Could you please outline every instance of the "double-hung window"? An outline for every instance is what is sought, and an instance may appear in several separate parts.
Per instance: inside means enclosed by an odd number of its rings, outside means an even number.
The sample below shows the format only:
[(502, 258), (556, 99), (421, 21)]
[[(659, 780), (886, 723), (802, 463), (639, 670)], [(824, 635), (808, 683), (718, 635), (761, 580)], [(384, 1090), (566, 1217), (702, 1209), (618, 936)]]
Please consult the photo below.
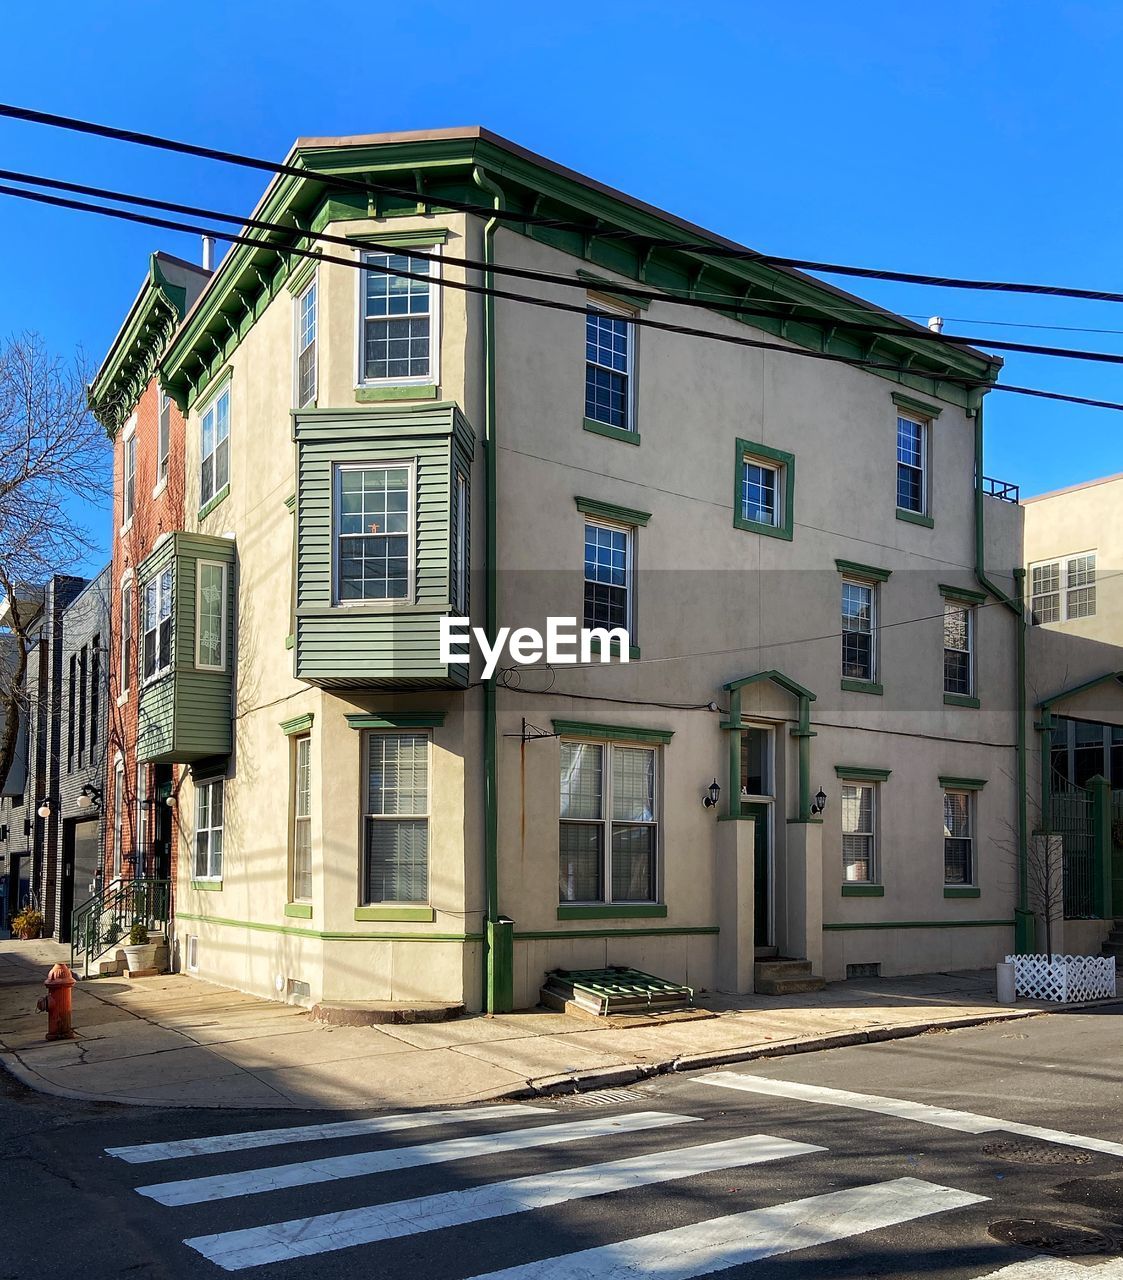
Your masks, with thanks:
[(876, 881), (876, 836), (875, 821), (876, 787), (872, 783), (848, 782), (841, 786), (841, 798), (843, 877), (846, 882), (872, 883)]
[(634, 355), (634, 329), (626, 313), (609, 309), (600, 304), (591, 304), (586, 316), (586, 354), (585, 415), (587, 420), (624, 431), (635, 431), (633, 377)]
[(311, 901), (312, 895), (311, 844), (311, 737), (304, 734), (295, 738), (293, 745), (293, 838), (291, 900), (295, 902)]
[(133, 586), (131, 580), (122, 585), (120, 619), (121, 619), (120, 650), (119, 696), (124, 699), (128, 694), (131, 684), (133, 637)]
[(735, 464), (734, 527), (791, 541), (793, 534), (793, 516), (792, 505), (794, 497), (795, 459), (794, 454), (738, 438), (736, 442)]
[(142, 649), (142, 676), (147, 680), (162, 674), (171, 668), (174, 626), (173, 619), (173, 568), (169, 566), (145, 584), (143, 602)]
[(225, 669), (225, 655), (227, 595), (227, 566), (221, 562), (198, 560), (196, 564), (196, 643), (195, 666), (200, 669), (220, 671)]
[(363, 903), (428, 903), (429, 797), (429, 736), (424, 733), (397, 733), (374, 731), (365, 734), (365, 775)]
[(374, 253), (363, 253), (362, 260), (366, 269), (361, 273), (361, 304), (360, 383), (405, 383), (432, 384), (437, 382), (437, 314), (438, 296), (436, 263), (404, 253)]
[(336, 469), (336, 598), (339, 603), (404, 600), (411, 596), (413, 501), (413, 466), (407, 463), (391, 465), (343, 466)]
[(169, 469), (171, 417), (171, 401), (167, 392), (161, 391), (159, 397), (156, 487), (157, 491), (167, 481)]
[(1033, 565), (1030, 570), (1032, 620), (1034, 624), (1069, 621), (1092, 616), (1096, 614), (1096, 551), (1091, 551)]
[(973, 651), (974, 645), (974, 609), (969, 605), (946, 600), (944, 607), (944, 693), (953, 695), (970, 696), (974, 693)]
[(204, 506), (223, 491), (229, 481), (230, 386), (228, 382), (208, 404), (201, 416), (201, 445), (200, 506)]
[(875, 584), (843, 578), (841, 586), (842, 656), (842, 678), (868, 682), (876, 682), (876, 625), (877, 589)]
[(587, 628), (623, 628), (631, 637), (633, 633), (632, 570), (634, 531), (629, 528), (587, 519), (585, 524), (584, 591), (583, 625)]
[(560, 769), (559, 898), (562, 903), (656, 902), (658, 827), (656, 801), (656, 749), (605, 742), (560, 741)]
[(928, 428), (926, 423), (918, 419), (897, 413), (897, 508), (902, 511), (919, 515), (927, 514), (927, 478)]
[(123, 442), (123, 473), (122, 532), (127, 531), (131, 525), (135, 511), (136, 485), (136, 455), (137, 441), (135, 431), (130, 428)]
[(966, 791), (945, 790), (943, 799), (944, 817), (944, 883), (950, 886), (970, 886), (973, 882), (972, 794)]
[(302, 408), (314, 403), (317, 395), (317, 349), (318, 303), (317, 282), (314, 277), (295, 301), (295, 351), (296, 407)]
[(224, 809), (224, 780), (219, 778), (196, 783), (196, 815), (194, 877), (198, 879), (222, 879)]

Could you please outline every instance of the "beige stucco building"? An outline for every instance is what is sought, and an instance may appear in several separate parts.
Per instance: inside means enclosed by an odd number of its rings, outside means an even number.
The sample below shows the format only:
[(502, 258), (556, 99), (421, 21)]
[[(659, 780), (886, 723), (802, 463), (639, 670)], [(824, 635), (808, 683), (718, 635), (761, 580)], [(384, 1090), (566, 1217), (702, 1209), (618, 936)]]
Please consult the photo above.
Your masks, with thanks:
[[(1022, 508), (981, 491), (982, 400), (1000, 364), (802, 275), (729, 254), (730, 243), (476, 129), (427, 134), (300, 140), (287, 161), (309, 172), (272, 182), (254, 216), (292, 228), (284, 250), (255, 233), (229, 251), (160, 362), (160, 381), (187, 414), (185, 529), (156, 548), (147, 567), (155, 663), (142, 688), (142, 755), (188, 765), (174, 809), (181, 845), (173, 930), (179, 963), (207, 978), (292, 1001), (430, 1000), (496, 1009), (533, 1004), (547, 971), (626, 965), (701, 989), (751, 990), (760, 955), (795, 956), (829, 979), (991, 964), (1032, 934), (1024, 871), (1041, 756), (1021, 605)], [(625, 629), (629, 661), (572, 665), (504, 658), (497, 678), (441, 659), (440, 619), (545, 631), (550, 616)], [(1065, 702), (1071, 656), (1034, 650), (1040, 684)], [(1093, 645), (1082, 682), (1123, 667), (1115, 652)], [(1123, 695), (1108, 682), (1096, 694), (1123, 724)]]

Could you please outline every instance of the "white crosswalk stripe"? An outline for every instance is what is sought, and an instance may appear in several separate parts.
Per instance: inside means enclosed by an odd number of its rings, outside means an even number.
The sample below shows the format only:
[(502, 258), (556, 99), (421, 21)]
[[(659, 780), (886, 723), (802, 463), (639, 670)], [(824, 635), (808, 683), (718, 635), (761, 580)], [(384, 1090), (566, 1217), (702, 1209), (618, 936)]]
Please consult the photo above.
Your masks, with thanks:
[(592, 1196), (694, 1176), (703, 1173), (825, 1151), (822, 1147), (760, 1135), (639, 1156), (386, 1204), (295, 1219), (254, 1228), (191, 1238), (184, 1242), (227, 1271), (233, 1271), (525, 1212)]
[(369, 1175), (399, 1169), (488, 1156), (509, 1152), (691, 1123), (699, 1118), (659, 1112), (639, 1112), (615, 1117), (592, 1119), (563, 1124), (552, 1123), (525, 1129), (466, 1137), (419, 1145), (300, 1162), (233, 1173), (153, 1184), (136, 1188), (140, 1194), (166, 1205), (187, 1205)]
[(542, 1118), (547, 1113), (544, 1108), (520, 1104), (492, 1105), (486, 1106), (389, 1114), (364, 1119), (254, 1131), (197, 1138), (106, 1148), (106, 1153), (129, 1163), (145, 1163), (266, 1147), (364, 1136), (480, 1119), (493, 1120), (528, 1117)]
[(476, 1280), (634, 1280), (638, 1277), (655, 1277), (659, 1280), (690, 1280), (785, 1253), (809, 1248), (984, 1201), (988, 1198), (909, 1177), (787, 1202), (770, 1208), (748, 1211), (603, 1246), (512, 1267), (478, 1276)]

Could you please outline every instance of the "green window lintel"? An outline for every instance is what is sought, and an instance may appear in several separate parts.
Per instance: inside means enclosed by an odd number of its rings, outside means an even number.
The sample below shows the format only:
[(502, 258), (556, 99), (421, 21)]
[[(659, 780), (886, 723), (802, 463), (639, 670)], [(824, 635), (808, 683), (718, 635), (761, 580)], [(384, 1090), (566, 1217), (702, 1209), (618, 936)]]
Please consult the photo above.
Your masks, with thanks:
[(656, 745), (664, 745), (670, 742), (674, 731), (668, 730), (553, 719), (552, 724), (555, 733), (559, 736), (605, 740), (631, 741)]
[(985, 787), (987, 780), (982, 779), (944, 775), (940, 775), (939, 780), (941, 787), (951, 790), (980, 790)]
[(280, 726), (286, 737), (306, 733), (311, 729), (315, 713), (305, 713), (282, 722)]
[(845, 781), (860, 781), (879, 782), (886, 781), (891, 775), (891, 769), (875, 767), (843, 765), (835, 765), (836, 776)]
[(984, 604), (987, 599), (986, 593), (963, 587), (940, 583), (938, 587), (939, 593), (946, 599), (952, 602), (967, 604)]
[(886, 582), (891, 575), (892, 571), (845, 559), (836, 559), (835, 563), (838, 571), (843, 574), (878, 582)]
[(577, 277), (593, 291), (601, 294), (625, 306), (646, 311), (650, 305), (651, 299), (643, 296), (632, 296), (624, 291), (626, 284), (593, 273), (579, 267), (576, 272)]
[(892, 392), (893, 403), (899, 408), (925, 419), (932, 420), (939, 417), (943, 409), (899, 392)]
[(651, 513), (612, 504), (579, 496), (575, 500), (577, 509), (585, 514), (610, 520), (630, 526), (646, 526), (651, 517)]
[(348, 715), (344, 718), (352, 729), (432, 728), (441, 727), (444, 723), (446, 713), (442, 710), (411, 712), (379, 712)]
[(348, 232), (346, 238), (358, 244), (386, 245), (391, 248), (436, 246), (447, 243), (450, 233), (447, 228), (424, 228), (426, 229), (390, 231), (384, 234), (370, 231)]

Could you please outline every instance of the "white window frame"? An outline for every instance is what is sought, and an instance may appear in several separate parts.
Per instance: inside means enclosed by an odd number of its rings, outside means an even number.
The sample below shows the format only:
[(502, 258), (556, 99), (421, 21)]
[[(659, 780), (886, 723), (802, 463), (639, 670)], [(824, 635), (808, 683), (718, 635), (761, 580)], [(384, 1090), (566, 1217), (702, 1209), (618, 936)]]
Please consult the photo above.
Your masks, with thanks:
[(600, 627), (612, 629), (613, 623), (590, 621), (585, 617), (584, 600), (584, 584), (591, 581), (585, 575), (585, 549), (586, 529), (591, 526), (625, 534), (626, 562), (626, 579), (624, 589), (626, 593), (626, 620), (625, 625), (631, 646), (636, 644), (635, 624), (636, 620), (635, 593), (634, 587), (635, 569), (636, 527), (596, 516), (584, 515), (582, 525), (582, 625), (586, 627)]
[(118, 691), (117, 706), (124, 705), (128, 700), (133, 682), (134, 638), (136, 618), (136, 596), (134, 573), (129, 569), (120, 584), (120, 631), (118, 651)]
[[(417, 475), (416, 458), (335, 464), (332, 479), (332, 590), (333, 606), (343, 608), (370, 608), (389, 609), (414, 602), (416, 589), (416, 561)], [(408, 471), (407, 490), (408, 497), (407, 518), (407, 590), (403, 596), (383, 599), (365, 599), (343, 600), (341, 590), (341, 558), (339, 552), (342, 506), (342, 474), (350, 471), (391, 470), (404, 468)]]
[[(949, 598), (944, 600), (944, 610), (945, 628), (948, 610), (954, 609), (964, 613), (966, 622), (966, 636), (967, 646), (965, 650), (948, 647), (945, 630), (943, 649), (945, 663), (943, 681), (944, 693), (950, 696), (965, 697), (976, 696), (976, 681), (975, 606), (969, 603)], [(966, 690), (948, 689), (946, 662), (946, 656), (948, 652), (967, 654), (968, 686)]]
[[(967, 837), (950, 837), (944, 826), (943, 869), (944, 886), (950, 888), (964, 888), (977, 886), (976, 851), (976, 794), (973, 790), (951, 787), (944, 787), (941, 796), (941, 817), (943, 812), (943, 798), (948, 795), (964, 796), (966, 800), (967, 828)], [(966, 839), (968, 846), (968, 863), (969, 877), (963, 881), (947, 881), (947, 839)]]
[[(176, 639), (175, 616), (175, 577), (174, 566), (166, 566), (142, 584), (138, 595), (140, 603), (141, 617), (139, 655), (140, 682), (142, 686), (161, 678), (174, 668), (176, 658), (175, 651)], [(169, 659), (167, 665), (160, 666), (160, 616), (162, 600), (165, 594), (164, 583), (170, 571), (170, 602), (171, 638), (169, 646)], [(152, 582), (156, 582), (155, 626), (151, 629), (154, 634), (154, 659), (156, 664), (150, 673), (145, 670), (145, 638), (149, 633), (147, 609), (147, 589)]]
[[(894, 474), (895, 496), (896, 509), (909, 515), (929, 516), (930, 466), (930, 451), (931, 421), (916, 414), (897, 409), (894, 419), (894, 446), (896, 467), (908, 466), (912, 470), (919, 470), (921, 477), (921, 505), (919, 510), (899, 505), (898, 471), (895, 467)], [(920, 452), (921, 464), (919, 468), (901, 462), (899, 454), (899, 423), (901, 419), (920, 429)]]
[(156, 481), (152, 493), (153, 500), (158, 498), (168, 485), (170, 469), (171, 397), (161, 388), (158, 394), (157, 445), (156, 454)]
[[(221, 776), (195, 780), (195, 804), (194, 837), (191, 849), (191, 879), (195, 881), (221, 882), (223, 878), (224, 839), (226, 808), (224, 789), (225, 778)], [(212, 821), (207, 827), (199, 827), (199, 815), (202, 793), (216, 787), (222, 792), (222, 822), (216, 826)], [(207, 832), (207, 868), (205, 874), (200, 874), (198, 868), (198, 839), (202, 832)], [(215, 871), (214, 835), (216, 831), (222, 833), (223, 849), (218, 852), (218, 871)], [(213, 793), (208, 798), (208, 818), (213, 817), (214, 807)]]
[[(870, 831), (847, 831), (844, 824), (846, 819), (840, 815), (841, 833), (842, 884), (881, 884), (880, 852), (878, 835), (880, 800), (880, 786), (878, 782), (868, 779), (860, 779), (849, 778), (843, 780), (840, 790), (840, 810), (842, 806), (841, 795), (848, 788), (869, 789), (871, 793), (870, 816)], [(869, 843), (868, 874), (865, 879), (847, 876), (845, 841), (846, 835), (868, 837)]]
[[(1030, 564), (1028, 568), (1030, 595), (1031, 617), (1033, 625), (1055, 625), (1096, 616), (1098, 601), (1095, 595), (1098, 575), (1098, 549), (1089, 549), (1084, 551), (1057, 556)], [(1035, 571), (1054, 567), (1057, 572), (1057, 590), (1038, 593), (1033, 591)], [(1093, 607), (1091, 612), (1079, 613), (1073, 616), (1070, 610), (1070, 592), (1089, 589), (1093, 592)], [(1092, 576), (1090, 582), (1071, 587), (1069, 581), (1074, 563), (1089, 557), (1094, 561), (1091, 568)], [(1056, 597), (1057, 603), (1057, 617), (1042, 621), (1038, 620), (1037, 600)]]
[[(661, 777), (663, 754), (661, 745), (611, 738), (564, 737), (559, 743), (600, 747), (602, 752), (602, 776), (601, 817), (597, 819), (571, 819), (560, 816), (560, 752), (558, 757), (559, 797), (559, 831), (558, 864), (560, 870), (560, 826), (565, 823), (581, 826), (599, 826), (602, 830), (601, 852), (602, 856), (601, 874), (602, 896), (598, 899), (570, 899), (561, 897), (559, 884), (558, 905), (563, 907), (578, 906), (644, 905), (659, 904), (663, 899), (662, 872), (662, 848)], [(652, 884), (653, 897), (647, 899), (618, 899), (613, 898), (612, 833), (614, 825), (629, 826), (646, 826), (654, 829)], [(613, 747), (649, 751), (653, 758), (652, 810), (654, 817), (650, 820), (616, 820), (613, 816)]]
[[(362, 771), (360, 781), (360, 845), (358, 901), (363, 907), (400, 906), (428, 906), (432, 898), (433, 833), (432, 812), (433, 790), (433, 746), (432, 733), (426, 730), (400, 728), (391, 730), (364, 730), (361, 753)], [(369, 823), (379, 821), (422, 821), (427, 823), (426, 894), (425, 900), (381, 900), (374, 902), (367, 899), (367, 889), (369, 881), (367, 833)], [(373, 814), (369, 812), (370, 745), (375, 736), (397, 738), (419, 736), (426, 738), (427, 761), (426, 768), (426, 808), (424, 813)]]
[[(199, 411), (199, 445), (200, 449), (198, 479), (199, 483), (199, 510), (211, 502), (231, 483), (232, 461), (231, 439), (233, 424), (232, 378), (228, 374), (204, 402)], [(219, 402), (225, 395), (227, 399), (227, 478), (223, 485), (217, 484), (215, 473), (218, 450), (220, 442), (215, 435), (213, 451), (209, 454), (203, 455), (203, 435), (205, 418), (212, 413), (217, 428)], [(212, 494), (207, 498), (203, 499), (203, 472), (208, 460), (212, 465)]]
[(441, 244), (436, 243), (404, 246), (387, 245), (385, 250), (359, 247), (356, 260), (363, 265), (366, 258), (374, 256), (414, 256), (419, 253), (433, 256), (428, 264), (430, 269), (430, 365), (428, 374), (405, 377), (369, 378), (365, 377), (365, 286), (367, 269), (364, 264), (356, 273), (356, 318), (354, 364), (357, 389), (375, 386), (440, 386), (440, 363), (442, 295), (441, 283), (442, 277)]
[[(311, 734), (306, 732), (293, 737), (292, 744), (291, 766), (292, 774), (292, 823), (290, 869), (289, 874), (289, 901), (295, 903), (310, 903), (312, 899), (312, 842), (311, 838), (312, 778)], [(308, 869), (309, 892), (305, 895), (297, 894), (297, 879), (298, 873), (297, 858), (299, 846), (298, 832), (302, 823), (307, 824)], [(306, 752), (307, 789), (306, 802), (307, 813), (301, 813), (301, 753)]]
[[(783, 528), (785, 513), (784, 506), (786, 498), (786, 468), (781, 464), (758, 457), (748, 451), (741, 455), (738, 482), (738, 511), (741, 521), (772, 528)], [(773, 474), (774, 507), (772, 519), (767, 521), (758, 519), (747, 513), (744, 493), (746, 478), (746, 468), (750, 465)]]
[[(602, 313), (612, 318), (629, 321), (626, 327), (627, 341), (626, 357), (627, 361), (625, 407), (625, 426), (621, 427), (595, 419), (588, 418), (587, 412), (583, 414), (584, 418), (608, 429), (635, 434), (637, 430), (636, 359), (637, 352), (636, 335), (637, 326), (633, 323), (637, 317), (637, 312), (624, 306), (606, 301), (598, 296), (589, 295), (587, 302), (588, 310)], [(585, 377), (590, 363), (599, 368), (608, 368), (588, 359), (587, 352), (588, 317), (586, 316), (582, 343), (586, 348), (586, 357), (584, 361)], [(610, 369), (611, 373), (620, 373)]]
[[(226, 562), (207, 559), (197, 559), (195, 565), (195, 614), (194, 665), (197, 670), (221, 672), (226, 671), (227, 661), (227, 633), (228, 623), (229, 567)], [(220, 569), (222, 577), (221, 614), (220, 621), (220, 648), (221, 658), (217, 665), (202, 662), (200, 656), (200, 643), (202, 616), (202, 603), (201, 581), (203, 567)]]
[[(294, 378), (293, 403), (298, 410), (315, 405), (318, 397), (318, 357), (319, 305), (318, 274), (314, 271), (309, 281), (294, 299), (293, 352), (293, 374)], [(301, 358), (309, 348), (313, 349), (311, 395), (301, 398), (300, 375)], [(302, 347), (302, 316), (304, 304), (309, 295), (313, 294), (312, 311), (312, 335), (311, 342)]]
[(134, 413), (129, 419), (122, 433), (122, 520), (119, 534), (124, 537), (131, 529), (136, 511), (136, 453), (137, 449), (136, 428), (136, 416)]
[(856, 680), (868, 684), (877, 684), (879, 680), (879, 656), (878, 629), (880, 602), (879, 582), (843, 574), (840, 580), (838, 602), (840, 621), (844, 634), (846, 633), (845, 618), (842, 609), (842, 595), (846, 586), (860, 587), (870, 591), (870, 635), (871, 639), (870, 654), (871, 673), (868, 677), (847, 675), (844, 665), (844, 653), (840, 650), (840, 667), (842, 671), (842, 679)]

